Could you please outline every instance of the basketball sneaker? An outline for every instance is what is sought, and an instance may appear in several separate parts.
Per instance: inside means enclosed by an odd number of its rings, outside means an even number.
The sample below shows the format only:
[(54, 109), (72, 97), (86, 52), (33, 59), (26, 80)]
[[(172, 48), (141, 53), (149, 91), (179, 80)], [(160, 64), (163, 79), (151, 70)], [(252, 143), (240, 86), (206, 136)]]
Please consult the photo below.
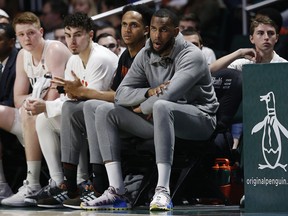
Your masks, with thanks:
[(90, 184), (87, 184), (81, 194), (82, 195), (73, 199), (68, 199), (63, 202), (63, 206), (66, 207), (74, 209), (81, 209), (81, 205), (80, 207), (81, 202), (85, 202), (93, 200), (101, 196), (101, 194), (95, 191), (94, 187)]
[(63, 202), (68, 199), (74, 198), (78, 196), (79, 196), (78, 190), (74, 192), (72, 192), (68, 191), (67, 186), (65, 183), (61, 183), (59, 187), (51, 188), (50, 191), (50, 196), (47, 198), (38, 200), (37, 205), (38, 207), (49, 208), (59, 208), (63, 207)]
[(7, 184), (9, 183), (1, 183), (0, 186), (0, 201), (13, 195), (13, 193), (9, 185)]
[(111, 186), (101, 195), (101, 196), (93, 200), (89, 201), (85, 201), (81, 203), (81, 207), (82, 209), (91, 210), (126, 210), (131, 209), (131, 206), (126, 196), (117, 194), (115, 188)]
[(50, 189), (56, 187), (57, 187), (56, 182), (54, 180), (50, 179), (49, 182), (49, 184), (42, 188), (38, 191), (30, 196), (28, 196), (24, 199), (25, 203), (27, 203), (32, 206), (37, 206), (37, 201), (41, 199), (44, 199), (49, 198), (50, 194)]
[(165, 187), (159, 186), (155, 188), (155, 193), (150, 204), (150, 211), (168, 211), (173, 209), (173, 206), (169, 193)]
[(32, 195), (33, 194), (37, 191), (39, 191), (41, 188), (40, 184), (32, 187), (29, 184), (28, 180), (24, 180), (23, 182), (23, 186), (21, 186), (18, 190), (18, 192), (10, 197), (3, 199), (1, 202), (2, 205), (12, 206), (16, 206), (20, 207), (25, 206), (30, 206), (30, 204), (29, 203), (25, 203), (25, 198)]

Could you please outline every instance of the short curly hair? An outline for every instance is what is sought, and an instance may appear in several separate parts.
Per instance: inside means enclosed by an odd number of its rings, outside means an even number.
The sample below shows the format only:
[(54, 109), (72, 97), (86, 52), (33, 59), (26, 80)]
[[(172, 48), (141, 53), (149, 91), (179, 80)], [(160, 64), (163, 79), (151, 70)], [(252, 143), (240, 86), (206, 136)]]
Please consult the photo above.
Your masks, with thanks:
[(132, 5), (134, 4), (128, 4), (130, 5), (126, 5), (122, 10), (122, 15), (129, 11), (135, 11), (142, 15), (142, 21), (145, 26), (149, 26), (151, 21), (152, 16), (154, 12), (155, 11), (149, 8), (149, 7), (144, 4)]
[(84, 29), (88, 32), (92, 30), (94, 30), (94, 25), (93, 21), (87, 14), (79, 12), (77, 12), (73, 14), (70, 14), (64, 18), (64, 27), (67, 28), (71, 27), (74, 28), (80, 28)]

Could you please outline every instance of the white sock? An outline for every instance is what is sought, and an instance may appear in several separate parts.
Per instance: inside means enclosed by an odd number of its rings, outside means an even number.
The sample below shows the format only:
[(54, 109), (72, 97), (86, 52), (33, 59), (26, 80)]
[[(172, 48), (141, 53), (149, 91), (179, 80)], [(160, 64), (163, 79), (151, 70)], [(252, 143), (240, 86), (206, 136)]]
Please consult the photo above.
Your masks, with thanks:
[(105, 165), (107, 172), (109, 182), (110, 186), (113, 186), (118, 194), (123, 194), (126, 192), (125, 189), (124, 183), (122, 175), (121, 163), (119, 162), (108, 162), (110, 163), (106, 163)]
[(40, 177), (41, 165), (41, 161), (27, 161), (27, 175), (26, 180), (28, 180), (30, 186), (33, 188), (33, 186), (39, 186), (40, 184)]
[(160, 186), (165, 187), (170, 194), (170, 186), (169, 186), (171, 171), (171, 165), (168, 163), (157, 163), (158, 173), (158, 178), (157, 187)]
[(63, 172), (53, 172), (53, 174), (52, 176), (50, 172), (50, 175), (52, 180), (55, 181), (56, 185), (59, 186), (62, 182), (63, 184), (64, 179), (64, 175)]
[(6, 179), (4, 173), (2, 160), (0, 160), (0, 183), (6, 183)]

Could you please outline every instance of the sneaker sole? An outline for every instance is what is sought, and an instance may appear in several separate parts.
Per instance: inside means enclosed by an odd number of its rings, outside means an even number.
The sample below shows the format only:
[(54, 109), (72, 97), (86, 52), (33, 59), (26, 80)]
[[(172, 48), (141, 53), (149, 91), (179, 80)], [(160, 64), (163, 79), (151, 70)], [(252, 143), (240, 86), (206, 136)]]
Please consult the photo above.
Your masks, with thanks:
[(33, 205), (26, 203), (2, 203), (1, 201), (1, 205), (5, 206), (20, 207), (29, 207), (33, 206)]
[(82, 209), (80, 205), (78, 206), (71, 205), (67, 204), (63, 204), (63, 206), (69, 208), (73, 209), (80, 210)]
[(129, 205), (126, 207), (119, 207), (107, 206), (105, 207), (101, 206), (103, 207), (99, 206), (100, 207), (96, 206), (85, 206), (82, 204), (80, 205), (81, 209), (94, 211), (99, 210), (130, 210), (131, 208), (131, 206)]
[(62, 204), (56, 205), (49, 205), (39, 204), (36, 206), (43, 208), (63, 208), (63, 205)]
[(150, 207), (150, 211), (168, 211), (172, 210), (172, 208), (168, 208), (163, 206), (164, 207), (156, 206), (158, 205), (153, 205)]

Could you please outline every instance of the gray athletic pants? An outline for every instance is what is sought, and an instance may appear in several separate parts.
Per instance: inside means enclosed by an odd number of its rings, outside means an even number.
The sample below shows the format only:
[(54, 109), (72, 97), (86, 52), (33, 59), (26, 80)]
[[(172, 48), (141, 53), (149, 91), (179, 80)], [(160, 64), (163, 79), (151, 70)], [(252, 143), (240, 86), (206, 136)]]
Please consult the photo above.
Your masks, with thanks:
[[(74, 101), (69, 101), (65, 102), (62, 108), (62, 113), (61, 136), (61, 146), (62, 162), (74, 164), (78, 164), (80, 151), (87, 142), (88, 137), (88, 142), (90, 157), (90, 163), (95, 163), (101, 164), (103, 163), (99, 148), (97, 135), (95, 125), (95, 112), (97, 107), (102, 104), (107, 102), (99, 100), (89, 100), (87, 101), (82, 101), (78, 102)], [(114, 107), (114, 103), (109, 103), (113, 107)], [(87, 127), (90, 130), (86, 130)]]
[(98, 138), (96, 128), (95, 115), (97, 107), (103, 104), (107, 104), (107, 106), (111, 106), (113, 109), (114, 105), (115, 104), (99, 100), (89, 100), (84, 103), (84, 109), (83, 107), (84, 112), (84, 116), (86, 127), (89, 148), (90, 158), (90, 163), (95, 164), (102, 164), (103, 162), (101, 154), (99, 149)]
[[(156, 163), (168, 163), (172, 165), (173, 160), (175, 136), (185, 139), (198, 140), (206, 140), (211, 136), (216, 126), (216, 116), (207, 114), (196, 107), (192, 105), (180, 104), (163, 100), (158, 100), (153, 107), (153, 124), (145, 119), (141, 116), (126, 108), (109, 103), (105, 103), (98, 105), (95, 111), (96, 131), (98, 138), (99, 147), (102, 158), (98, 157), (98, 163), (105, 161), (121, 161), (120, 154), (121, 147), (120, 144), (120, 131), (124, 131), (136, 136), (146, 139), (154, 138), (156, 157)], [(85, 109), (85, 113), (89, 112)], [(88, 127), (87, 131), (91, 129)]]
[(87, 139), (85, 126), (83, 110), (83, 106), (84, 102), (82, 101), (66, 101), (63, 105), (62, 109), (61, 122), (61, 161), (66, 163), (70, 163), (75, 165), (79, 164), (80, 151), (86, 151), (86, 154), (88, 154), (87, 149), (88, 145), (87, 144)]

